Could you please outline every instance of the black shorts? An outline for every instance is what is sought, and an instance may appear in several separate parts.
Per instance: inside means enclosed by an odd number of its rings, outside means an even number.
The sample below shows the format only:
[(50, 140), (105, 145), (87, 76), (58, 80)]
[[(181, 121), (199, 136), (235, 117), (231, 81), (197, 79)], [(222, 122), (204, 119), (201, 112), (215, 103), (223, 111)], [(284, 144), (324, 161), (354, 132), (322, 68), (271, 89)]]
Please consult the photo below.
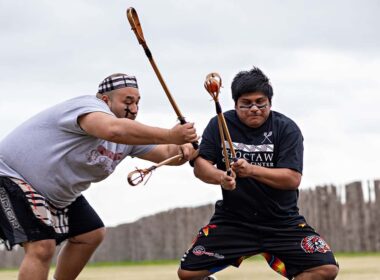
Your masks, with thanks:
[(31, 208), (25, 196), (24, 192), (20, 189), (18, 185), (6, 177), (0, 177), (0, 237), (9, 251), (14, 245), (34, 241), (50, 239), (55, 239), (57, 244), (68, 238), (76, 236), (99, 228), (104, 227), (102, 220), (83, 196), (79, 196), (74, 202), (67, 207), (68, 225), (68, 232), (64, 234), (57, 234), (53, 227), (46, 224), (36, 217)]
[(181, 269), (193, 271), (206, 270), (214, 273), (223, 269), (231, 265), (238, 267), (244, 259), (254, 255), (261, 254), (264, 256), (271, 268), (285, 277), (290, 279), (304, 271), (311, 268), (327, 264), (338, 265), (332, 252), (329, 246), (305, 221), (279, 225), (266, 223), (262, 224), (255, 223), (243, 219), (233, 218), (220, 207), (216, 206), (216, 211), (209, 224), (199, 230), (198, 234), (191, 247), (184, 255), (181, 261)]

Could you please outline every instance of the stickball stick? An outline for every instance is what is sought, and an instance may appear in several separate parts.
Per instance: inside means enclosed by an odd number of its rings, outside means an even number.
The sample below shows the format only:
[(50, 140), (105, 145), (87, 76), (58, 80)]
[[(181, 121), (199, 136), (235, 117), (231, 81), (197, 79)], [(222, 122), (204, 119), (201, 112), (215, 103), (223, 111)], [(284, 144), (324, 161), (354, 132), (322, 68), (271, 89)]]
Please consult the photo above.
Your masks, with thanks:
[(227, 173), (231, 173), (230, 163), (225, 143), (226, 138), (232, 155), (233, 160), (236, 161), (236, 155), (227, 125), (225, 120), (219, 100), (220, 89), (222, 86), (222, 79), (218, 73), (211, 73), (206, 76), (206, 80), (204, 86), (207, 91), (211, 96), (215, 102), (216, 111), (218, 120), (219, 131), (223, 149), (223, 152), (225, 159)]
[[(128, 8), (126, 13), (127, 17), (132, 29), (136, 36), (139, 43), (144, 49), (145, 53), (148, 58), (159, 81), (165, 92), (167, 97), (177, 116), (181, 124), (185, 124), (186, 121), (174, 99), (171, 94), (158, 68), (154, 60), (151, 52), (146, 42), (138, 15), (136, 11), (133, 7)], [(194, 149), (198, 149), (198, 142), (192, 142)]]

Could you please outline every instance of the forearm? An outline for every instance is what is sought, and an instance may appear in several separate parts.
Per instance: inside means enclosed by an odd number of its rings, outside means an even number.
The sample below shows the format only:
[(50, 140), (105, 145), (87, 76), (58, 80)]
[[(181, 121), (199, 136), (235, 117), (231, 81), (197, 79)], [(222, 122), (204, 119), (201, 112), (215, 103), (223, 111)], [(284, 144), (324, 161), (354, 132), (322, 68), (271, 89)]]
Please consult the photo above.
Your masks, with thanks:
[[(166, 145), (167, 153), (167, 158), (173, 157), (181, 154), (181, 146), (172, 144), (168, 144), (170, 145)], [(184, 164), (187, 160), (183, 158), (179, 158), (179, 159), (173, 161), (167, 164), (167, 165), (176, 166)]]
[(193, 123), (177, 124), (173, 128), (169, 129), (162, 128), (145, 125), (136, 121), (124, 118), (117, 118), (114, 116), (101, 112), (92, 112), (78, 117), (78, 123), (81, 128), (90, 135), (92, 136), (112, 142), (123, 144), (136, 145), (159, 144), (182, 144), (194, 142), (198, 139), (195, 128)]
[(221, 178), (225, 172), (221, 170), (218, 169), (208, 161), (200, 157), (199, 157), (195, 160), (194, 167), (194, 174), (197, 178), (206, 183), (211, 184), (220, 185), (221, 183)]
[(174, 143), (170, 129), (159, 128), (145, 125), (136, 121), (123, 118), (118, 118), (102, 112), (94, 112), (78, 117), (78, 123), (82, 129), (92, 136), (112, 142), (124, 144), (135, 145)]
[(255, 165), (251, 165), (250, 177), (273, 188), (283, 190), (294, 190), (298, 188), (300, 184), (301, 180), (301, 174), (293, 170), (286, 168), (271, 168), (263, 167)]
[[(147, 153), (142, 155), (138, 156), (139, 158), (157, 163), (161, 163), (175, 156), (180, 155), (180, 146), (172, 144), (168, 144), (166, 145), (157, 145), (154, 149)], [(173, 160), (165, 163), (167, 165), (179, 165), (184, 164), (188, 160), (184, 158), (177, 158)]]
[(108, 141), (132, 145), (158, 144), (171, 143), (170, 134), (170, 129), (167, 129), (145, 125), (136, 121), (130, 121), (122, 119), (121, 120), (117, 119), (115, 122), (114, 127), (110, 128), (111, 132)]

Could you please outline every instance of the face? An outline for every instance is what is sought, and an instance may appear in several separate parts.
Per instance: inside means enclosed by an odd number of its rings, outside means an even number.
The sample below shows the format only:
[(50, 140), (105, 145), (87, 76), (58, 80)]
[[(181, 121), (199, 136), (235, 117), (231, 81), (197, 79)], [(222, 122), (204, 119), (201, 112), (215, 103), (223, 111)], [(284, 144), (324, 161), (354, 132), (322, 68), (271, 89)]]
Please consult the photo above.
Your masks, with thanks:
[(261, 126), (268, 118), (270, 113), (271, 105), (266, 95), (260, 92), (255, 92), (251, 93), (244, 94), (238, 98), (236, 105), (235, 104), (235, 109), (240, 120), (246, 125), (253, 128), (257, 128)]
[(140, 96), (139, 92), (137, 88), (125, 87), (127, 88), (116, 89), (110, 96), (106, 95), (102, 95), (102, 100), (105, 101), (110, 108), (113, 113), (119, 118), (127, 118), (133, 120), (136, 118), (139, 109), (138, 104), (140, 100)]

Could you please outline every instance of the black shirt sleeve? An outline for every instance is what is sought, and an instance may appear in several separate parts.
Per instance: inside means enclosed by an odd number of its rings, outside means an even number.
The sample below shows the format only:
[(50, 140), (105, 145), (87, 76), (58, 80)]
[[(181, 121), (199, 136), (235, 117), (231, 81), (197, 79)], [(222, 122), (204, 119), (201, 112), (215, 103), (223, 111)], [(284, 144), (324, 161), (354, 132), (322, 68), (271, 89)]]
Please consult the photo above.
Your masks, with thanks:
[(298, 127), (291, 129), (286, 129), (280, 136), (280, 142), (278, 158), (277, 165), (278, 168), (289, 168), (297, 171), (302, 174), (303, 166), (303, 137), (301, 132)]

